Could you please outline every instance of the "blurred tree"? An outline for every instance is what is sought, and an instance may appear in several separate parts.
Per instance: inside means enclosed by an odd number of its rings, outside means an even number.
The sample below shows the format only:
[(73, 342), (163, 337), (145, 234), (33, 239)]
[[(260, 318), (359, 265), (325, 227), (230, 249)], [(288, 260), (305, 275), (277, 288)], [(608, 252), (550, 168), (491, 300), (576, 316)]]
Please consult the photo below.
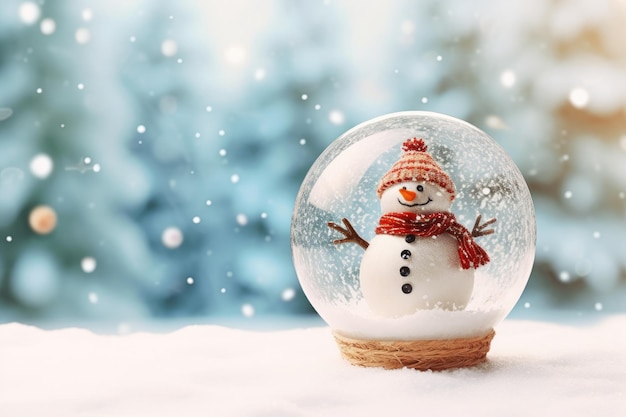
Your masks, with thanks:
[[(140, 230), (126, 212), (144, 203), (150, 189), (146, 173), (126, 148), (126, 133), (132, 126), (124, 92), (115, 75), (116, 47), (120, 38), (101, 24), (108, 18), (98, 9), (90, 9), (81, 1), (37, 3), (33, 2), (5, 1), (0, 8), (0, 105), (3, 115), (0, 119), (0, 257), (0, 304), (11, 309), (5, 320), (44, 314), (50, 318), (72, 316), (76, 318), (137, 316), (145, 313), (134, 286), (144, 276), (151, 257)], [(39, 205), (47, 206), (46, 210), (32, 212)]]
[[(300, 182), (315, 157), (342, 130), (343, 114), (333, 108), (340, 82), (335, 58), (338, 53), (328, 9), (322, 3), (287, 5), (272, 18), (290, 24), (275, 24), (277, 30), (256, 38), (253, 45), (225, 45), (221, 56), (204, 48), (197, 35), (202, 32), (186, 4), (166, 5), (154, 4), (141, 16), (137, 25), (142, 30), (134, 38), (133, 49), (121, 72), (141, 111), (141, 125), (135, 139), (135, 152), (154, 172), (154, 190), (149, 200), (137, 217), (150, 237), (151, 247), (159, 257), (161, 275), (152, 277), (153, 285), (147, 291), (153, 311), (159, 314), (230, 314), (279, 313), (289, 311), (310, 311), (309, 304), (301, 294), (291, 263), (289, 229), (292, 208)], [(180, 245), (168, 245), (163, 239), (165, 230), (175, 230), (183, 239)]]
[(228, 152), (231, 170), (241, 176), (241, 180), (231, 198), (232, 216), (246, 219), (245, 223), (239, 222), (233, 242), (230, 256), (234, 264), (234, 279), (241, 284), (245, 293), (263, 295), (253, 302), (262, 311), (311, 311), (308, 302), (301, 292), (292, 266), (290, 244), (290, 221), (296, 196), (301, 182), (312, 163), (328, 144), (346, 129), (345, 105), (349, 102), (348, 88), (349, 80), (341, 40), (342, 34), (337, 11), (321, 2), (286, 2), (279, 2), (271, 25), (274, 29), (258, 39), (251, 51), (251, 66), (244, 79), (244, 95), (232, 95), (229, 105), (231, 118), (229, 131), (231, 139), (225, 146)]
[(219, 152), (222, 126), (222, 114), (214, 103), (218, 98), (214, 92), (215, 78), (212, 53), (202, 40), (203, 32), (189, 2), (145, 2), (132, 18), (125, 35), (129, 46), (127, 55), (120, 65), (120, 75), (131, 97), (130, 102), (137, 111), (132, 137), (132, 151), (151, 173), (151, 192), (146, 203), (133, 214), (149, 240), (150, 249), (156, 258), (156, 272), (148, 277), (142, 291), (151, 312), (158, 316), (200, 314), (219, 310), (220, 290), (224, 285), (217, 276), (220, 270), (225, 279), (229, 261), (228, 257), (213, 256), (208, 248), (222, 237), (228, 239), (223, 230), (225, 213), (219, 202), (228, 197), (228, 188), (216, 178), (223, 169), (224, 161)]
[(618, 44), (623, 35), (620, 23), (626, 16), (626, 9), (619, 3), (605, 1), (591, 4), (580, 1), (560, 2), (528, 1), (504, 4), (488, 1), (470, 3), (450, 0), (416, 4), (409, 2), (399, 9), (390, 37), (392, 62), (397, 63), (398, 72), (388, 83), (410, 107), (438, 111), (460, 117), (488, 131), (512, 156), (525, 176), (534, 196), (538, 222), (538, 246), (536, 267), (527, 292), (527, 299), (537, 306), (560, 306), (620, 310), (625, 291), (626, 245), (621, 232), (626, 225), (624, 216), (626, 181), (626, 119), (625, 115), (626, 55)]

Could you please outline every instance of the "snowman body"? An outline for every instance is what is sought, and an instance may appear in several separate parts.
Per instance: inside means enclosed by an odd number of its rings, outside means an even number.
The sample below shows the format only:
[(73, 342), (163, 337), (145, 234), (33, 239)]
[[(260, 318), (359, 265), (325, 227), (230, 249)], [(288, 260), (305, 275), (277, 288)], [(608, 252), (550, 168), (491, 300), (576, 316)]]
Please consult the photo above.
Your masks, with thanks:
[[(377, 234), (370, 242), (362, 258), (359, 275), (361, 290), (366, 302), (374, 313), (382, 316), (395, 317), (414, 313), (418, 310), (439, 308), (449, 310), (456, 310), (465, 308), (471, 296), (474, 282), (474, 268), (464, 269), (460, 265), (457, 238), (447, 233), (443, 233), (436, 236), (423, 237), (412, 234), (401, 235)], [(383, 214), (402, 211), (423, 214), (444, 211), (449, 211), (452, 199), (449, 192), (433, 183), (409, 181), (396, 184), (385, 189), (381, 196), (381, 206)]]
[(381, 235), (374, 236), (362, 259), (360, 269), (360, 284), (363, 295), (370, 308), (379, 315), (395, 317), (414, 313), (418, 310), (438, 308), (450, 310), (462, 309), (467, 305), (472, 292), (474, 280), (474, 269), (461, 269), (458, 255), (456, 238), (447, 234), (431, 237)]

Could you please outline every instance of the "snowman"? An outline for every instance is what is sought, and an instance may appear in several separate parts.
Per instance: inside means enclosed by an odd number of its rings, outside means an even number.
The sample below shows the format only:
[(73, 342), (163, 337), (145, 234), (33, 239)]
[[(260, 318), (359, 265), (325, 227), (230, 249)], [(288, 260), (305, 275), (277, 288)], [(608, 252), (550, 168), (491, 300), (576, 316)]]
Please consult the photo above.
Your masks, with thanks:
[(365, 250), (360, 266), (359, 280), (364, 299), (374, 313), (386, 317), (396, 317), (413, 313), (423, 309), (461, 310), (465, 308), (472, 294), (475, 269), (490, 262), (488, 254), (474, 241), (475, 237), (491, 234), (494, 230), (485, 228), (497, 220), (493, 218), (481, 225), (481, 216), (478, 216), (471, 232), (457, 221), (450, 209), (455, 196), (455, 187), (449, 175), (434, 161), (422, 139), (412, 138), (403, 143), (401, 157), (382, 178), (377, 188), (382, 214), (374, 237), (369, 243), (360, 237), (348, 220), (342, 219), (344, 227), (329, 221), (328, 226), (344, 235), (344, 238), (335, 240), (334, 244), (357, 243)]

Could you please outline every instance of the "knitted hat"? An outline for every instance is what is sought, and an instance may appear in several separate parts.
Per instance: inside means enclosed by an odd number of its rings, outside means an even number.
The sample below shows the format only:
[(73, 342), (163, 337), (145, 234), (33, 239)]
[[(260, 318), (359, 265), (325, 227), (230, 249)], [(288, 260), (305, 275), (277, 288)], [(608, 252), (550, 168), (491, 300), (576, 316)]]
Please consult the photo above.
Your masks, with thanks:
[(455, 187), (451, 179), (433, 159), (431, 155), (427, 152), (427, 146), (422, 139), (413, 138), (405, 141), (402, 147), (403, 152), (401, 157), (381, 179), (377, 191), (379, 199), (385, 189), (395, 184), (411, 181), (423, 181), (429, 183), (435, 184), (446, 190), (451, 196), (451, 202), (455, 197)]

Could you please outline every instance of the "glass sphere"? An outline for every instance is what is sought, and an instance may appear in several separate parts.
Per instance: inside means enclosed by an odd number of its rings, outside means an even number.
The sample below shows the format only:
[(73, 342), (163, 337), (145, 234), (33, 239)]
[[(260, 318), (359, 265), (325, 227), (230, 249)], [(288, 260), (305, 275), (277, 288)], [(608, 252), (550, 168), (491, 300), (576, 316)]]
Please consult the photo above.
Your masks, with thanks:
[[(348, 337), (378, 340), (422, 340), (473, 337), (486, 334), (512, 310), (527, 283), (535, 256), (536, 228), (531, 195), (522, 175), (512, 160), (492, 138), (474, 126), (453, 117), (430, 112), (400, 112), (372, 119), (349, 130), (332, 143), (317, 159), (304, 179), (295, 204), (291, 227), (291, 244), (295, 269), (304, 293), (319, 314), (335, 332)], [(423, 139), (428, 153), (453, 184), (454, 193), (449, 210), (466, 230), (471, 231), (478, 217), (481, 225), (494, 217), (496, 222), (488, 225), (495, 232), (473, 238), (488, 255), (489, 263), (471, 269), (474, 284), (470, 282), (466, 300), (449, 305), (424, 303), (409, 312), (386, 314), (375, 307), (375, 298), (387, 298), (392, 310), (407, 297), (429, 299), (418, 284), (408, 285), (400, 279), (411, 271), (403, 266), (399, 273), (384, 274), (386, 257), (372, 252), (378, 249), (372, 244), (365, 249), (358, 243), (333, 243), (345, 237), (328, 223), (345, 226), (341, 219), (346, 218), (364, 242), (374, 242), (381, 215), (380, 179), (390, 177), (390, 170), (403, 154), (405, 141), (412, 138)], [(424, 249), (397, 251), (404, 260), (410, 256), (434, 266), (434, 270), (420, 269), (419, 282), (443, 282), (461, 269), (436, 266), (446, 256), (440, 246), (432, 246), (422, 238)], [(373, 291), (363, 285), (362, 260), (368, 252), (367, 268), (374, 268), (379, 276)], [(387, 282), (395, 292), (385, 295)], [(457, 284), (449, 284), (450, 292), (458, 291)], [(416, 192), (421, 192), (429, 185), (427, 180)], [(402, 186), (389, 181), (389, 188)], [(442, 187), (450, 183), (433, 181)]]

